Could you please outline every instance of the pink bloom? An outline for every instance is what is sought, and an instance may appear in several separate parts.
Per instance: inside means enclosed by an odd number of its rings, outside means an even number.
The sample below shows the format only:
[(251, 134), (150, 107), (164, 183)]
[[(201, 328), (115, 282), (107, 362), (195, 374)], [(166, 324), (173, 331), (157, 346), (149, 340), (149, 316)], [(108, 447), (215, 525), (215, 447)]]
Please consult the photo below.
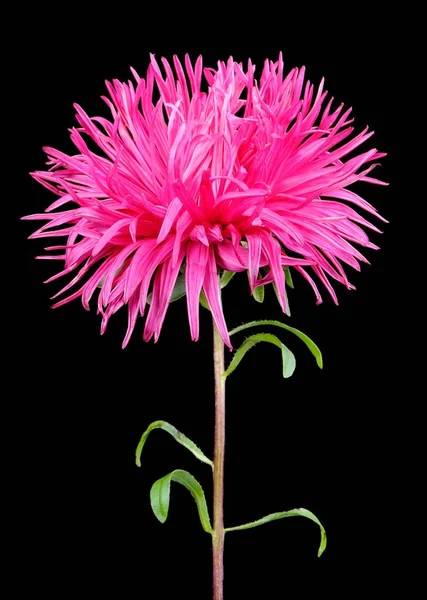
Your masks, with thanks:
[[(375, 148), (356, 155), (353, 151), (372, 136), (366, 129), (352, 138), (350, 110), (331, 109), (332, 99), (327, 103), (322, 81), (316, 93), (309, 81), (304, 85), (304, 69), (294, 69), (284, 77), (282, 57), (275, 63), (266, 60), (259, 83), (254, 78), (255, 69), (250, 60), (246, 71), (230, 57), (227, 63), (219, 62), (217, 70), (203, 68), (200, 56), (193, 67), (187, 55), (184, 68), (174, 56), (175, 74), (167, 61), (162, 59), (164, 75), (153, 55), (145, 80), (133, 72), (136, 83), (106, 83), (111, 99), (104, 98), (112, 113), (112, 120), (89, 116), (76, 105), (79, 127), (71, 130), (71, 139), (79, 152), (71, 156), (52, 148), (46, 148), (51, 169), (33, 173), (34, 178), (60, 197), (45, 212), (25, 218), (48, 221), (31, 238), (66, 237), (66, 243), (45, 248), (61, 253), (42, 257), (65, 261), (65, 268), (48, 282), (79, 269), (57, 296), (77, 285), (77, 290), (54, 305), (59, 306), (80, 296), (85, 309), (96, 291), (103, 332), (111, 315), (124, 305), (128, 305), (128, 328), (123, 345), (127, 345), (138, 316), (145, 313), (148, 293), (153, 292), (144, 329), (144, 340), (158, 339), (178, 273), (185, 267), (186, 296), (192, 340), (199, 339), (199, 300), (202, 289), (225, 343), (231, 347), (222, 307), (218, 274), (222, 271), (248, 271), (250, 289), (274, 281), (283, 311), (286, 307), (284, 266), (292, 266), (308, 280), (320, 302), (321, 296), (309, 270), (317, 276), (336, 302), (329, 277), (351, 287), (341, 263), (360, 269), (358, 261), (367, 261), (352, 243), (376, 249), (359, 225), (379, 231), (348, 204), (376, 215), (375, 209), (347, 187), (357, 181), (382, 183), (369, 175), (381, 155)], [(207, 91), (201, 91), (203, 74), (207, 84)]]

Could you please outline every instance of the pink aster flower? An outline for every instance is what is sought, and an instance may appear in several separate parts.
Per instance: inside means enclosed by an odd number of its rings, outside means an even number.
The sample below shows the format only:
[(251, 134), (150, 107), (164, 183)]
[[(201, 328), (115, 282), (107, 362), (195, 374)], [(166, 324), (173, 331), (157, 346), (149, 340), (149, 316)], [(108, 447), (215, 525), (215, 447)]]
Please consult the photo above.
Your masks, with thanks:
[[(347, 187), (357, 181), (383, 183), (369, 175), (382, 155), (375, 148), (356, 154), (355, 150), (373, 135), (366, 129), (352, 137), (350, 110), (333, 109), (321, 82), (317, 92), (309, 82), (304, 84), (305, 68), (285, 74), (281, 55), (276, 63), (266, 61), (259, 82), (254, 79), (255, 68), (249, 60), (246, 71), (230, 57), (227, 63), (219, 62), (217, 70), (203, 69), (201, 56), (193, 66), (186, 55), (185, 68), (175, 56), (174, 68), (163, 58), (163, 72), (153, 55), (145, 80), (132, 71), (136, 81), (106, 83), (111, 99), (103, 98), (111, 110), (112, 118), (89, 117), (80, 106), (76, 106), (79, 127), (71, 129), (71, 139), (78, 151), (72, 155), (47, 147), (50, 169), (33, 173), (34, 178), (60, 197), (45, 212), (25, 218), (47, 220), (32, 238), (66, 237), (66, 243), (45, 248), (60, 253), (41, 257), (65, 262), (65, 268), (47, 281), (78, 271), (57, 296), (77, 286), (76, 290), (53, 306), (59, 306), (79, 297), (87, 310), (93, 293), (98, 293), (98, 310), (102, 317), (102, 333), (111, 315), (126, 304), (128, 308), (128, 329), (122, 346), (127, 345), (138, 316), (145, 314), (148, 294), (152, 293), (144, 331), (144, 340), (158, 339), (179, 271), (185, 269), (185, 285), (191, 337), (197, 341), (199, 333), (199, 300), (202, 289), (224, 342), (231, 347), (222, 307), (218, 274), (224, 270), (234, 272), (247, 271), (251, 292), (257, 286), (274, 281), (282, 309), (286, 310), (284, 267), (294, 267), (311, 285), (319, 303), (322, 299), (312, 275), (316, 275), (336, 302), (330, 278), (352, 288), (343, 269), (343, 263), (359, 270), (359, 261), (368, 262), (353, 244), (376, 249), (360, 225), (379, 231), (349, 205), (353, 205), (377, 216), (376, 210)], [(203, 75), (208, 85), (202, 92)]]

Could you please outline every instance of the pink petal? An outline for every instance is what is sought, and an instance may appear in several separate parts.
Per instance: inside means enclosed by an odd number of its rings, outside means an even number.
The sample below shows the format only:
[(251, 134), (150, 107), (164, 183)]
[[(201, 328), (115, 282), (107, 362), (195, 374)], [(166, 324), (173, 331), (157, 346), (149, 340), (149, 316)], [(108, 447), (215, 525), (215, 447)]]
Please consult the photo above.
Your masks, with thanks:
[(258, 235), (247, 234), (246, 238), (248, 246), (248, 271), (250, 288), (252, 293), (255, 286), (256, 281), (258, 277), (259, 270), (261, 257), (261, 252), (262, 246), (261, 237)]
[(156, 343), (159, 337), (173, 290), (177, 279), (184, 254), (183, 248), (177, 262), (173, 265), (171, 259), (167, 259), (161, 266), (157, 272), (153, 284), (152, 301), (145, 326), (143, 336), (145, 341), (149, 341), (154, 333), (154, 340)]
[(224, 317), (221, 300), (219, 280), (215, 258), (214, 251), (210, 248), (205, 274), (205, 278), (203, 284), (203, 289), (208, 303), (212, 313), (213, 318), (223, 340), (231, 351), (232, 347)]
[(199, 334), (199, 317), (200, 295), (206, 272), (208, 258), (210, 251), (208, 246), (198, 242), (189, 242), (187, 247), (186, 260), (185, 280), (187, 303), (191, 336), (192, 340), (197, 341)]

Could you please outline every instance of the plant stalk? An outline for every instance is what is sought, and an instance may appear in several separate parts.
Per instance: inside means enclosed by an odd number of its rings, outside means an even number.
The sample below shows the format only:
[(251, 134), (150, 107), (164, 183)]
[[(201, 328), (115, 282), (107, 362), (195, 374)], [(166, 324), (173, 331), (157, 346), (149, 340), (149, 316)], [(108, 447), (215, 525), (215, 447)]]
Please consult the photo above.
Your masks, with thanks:
[(214, 451), (213, 497), (213, 600), (223, 600), (223, 590), (224, 568), (223, 564), (224, 542), (224, 524), (223, 511), (224, 489), (224, 465), (225, 443), (225, 381), (222, 377), (224, 370), (224, 344), (215, 323), (213, 321), (213, 341), (214, 349), (213, 353), (214, 363), (215, 395), (215, 428)]

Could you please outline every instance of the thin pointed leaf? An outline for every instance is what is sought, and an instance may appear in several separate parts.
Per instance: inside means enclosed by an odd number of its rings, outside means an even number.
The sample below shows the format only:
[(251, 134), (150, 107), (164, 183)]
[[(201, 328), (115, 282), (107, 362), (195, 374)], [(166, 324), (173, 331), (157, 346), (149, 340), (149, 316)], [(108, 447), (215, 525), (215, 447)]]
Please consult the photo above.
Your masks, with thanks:
[[(285, 299), (286, 305), (285, 314), (290, 317), (291, 315), (290, 307), (287, 292), (285, 288)], [(280, 303), (279, 294), (278, 296), (277, 287), (276, 285), (273, 281), (273, 288), (278, 302)]]
[(261, 326), (270, 325), (282, 328), (291, 332), (302, 340), (306, 345), (315, 358), (319, 368), (323, 368), (323, 360), (321, 351), (315, 343), (305, 334), (299, 330), (275, 320), (262, 320), (258, 321), (253, 321), (237, 327), (229, 332), (230, 336), (249, 328), (257, 326)]
[(284, 379), (290, 377), (294, 372), (296, 363), (294, 355), (275, 335), (267, 333), (263, 333), (259, 334), (254, 334), (248, 337), (242, 344), (235, 353), (227, 369), (223, 375), (224, 379), (230, 375), (238, 366), (247, 352), (259, 342), (265, 342), (272, 343), (280, 349), (282, 354), (283, 374)]
[(253, 295), (254, 299), (259, 303), (263, 303), (264, 299), (265, 291), (265, 289), (263, 285), (262, 286), (258, 286), (254, 288)]
[(289, 267), (284, 267), (285, 276), (286, 284), (287, 285), (292, 289), (294, 289), (294, 285), (290, 269)]
[(174, 286), (171, 297), (170, 302), (173, 302), (185, 296), (185, 276), (186, 275), (183, 274), (179, 275)]
[(224, 270), (220, 278), (220, 288), (223, 289), (230, 281), (235, 274), (235, 272), (229, 271)]
[[(171, 295), (170, 303), (174, 302), (185, 296), (186, 291), (185, 288), (185, 274), (180, 274), (177, 279)], [(152, 299), (152, 293), (150, 293), (147, 298), (147, 304), (151, 305)]]
[(136, 450), (136, 463), (139, 468), (141, 465), (141, 454), (146, 441), (152, 430), (161, 429), (168, 433), (179, 443), (192, 452), (194, 456), (204, 463), (209, 464), (213, 469), (213, 462), (205, 456), (198, 446), (173, 426), (167, 422), (158, 420), (152, 423), (149, 426), (142, 436)]
[(256, 521), (252, 522), (236, 527), (226, 528), (224, 532), (238, 531), (248, 529), (271, 522), (272, 521), (288, 517), (299, 516), (305, 517), (315, 522), (320, 528), (321, 536), (321, 540), (318, 552), (319, 558), (326, 548), (327, 540), (325, 529), (317, 517), (310, 511), (302, 508), (282, 512), (274, 513), (267, 516)]
[(157, 518), (161, 523), (165, 522), (168, 516), (170, 500), (170, 486), (172, 481), (179, 483), (185, 487), (191, 494), (196, 502), (201, 523), (205, 532), (213, 534), (205, 497), (202, 487), (192, 475), (186, 471), (177, 469), (155, 482), (151, 488), (150, 495), (151, 506), (154, 513)]
[[(106, 277), (105, 275), (100, 281), (97, 286), (98, 288), (102, 288), (102, 287), (105, 281)], [(122, 270), (123, 266), (122, 266), (118, 268), (115, 275), (117, 276), (120, 272)]]
[(210, 311), (210, 308), (207, 301), (206, 297), (202, 289), (200, 296), (200, 304), (206, 309)]

